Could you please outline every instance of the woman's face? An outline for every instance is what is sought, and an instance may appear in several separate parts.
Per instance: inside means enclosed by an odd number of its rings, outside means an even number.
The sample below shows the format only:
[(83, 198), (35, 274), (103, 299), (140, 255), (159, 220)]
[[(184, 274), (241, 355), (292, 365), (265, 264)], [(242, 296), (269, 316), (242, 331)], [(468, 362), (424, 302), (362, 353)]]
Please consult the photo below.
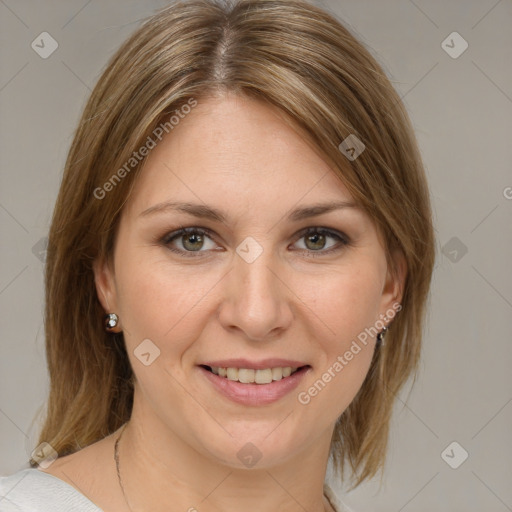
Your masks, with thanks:
[[(232, 97), (202, 101), (148, 155), (141, 177), (123, 212), (116, 242), (113, 268), (98, 265), (95, 270), (98, 293), (107, 312), (117, 312), (136, 379), (135, 396), (144, 421), (164, 426), (174, 437), (207, 457), (239, 468), (246, 464), (244, 455), (263, 454), (258, 466), (273, 465), (297, 455), (320, 439), (330, 439), (335, 421), (355, 397), (367, 374), (375, 346), (375, 333), (381, 330), (383, 316), (395, 310), (401, 287), (388, 271), (384, 249), (369, 217), (355, 205), (346, 188), (316, 152), (269, 107), (257, 101)], [(216, 375), (205, 366), (231, 368)], [(287, 367), (300, 369), (289, 377)], [(244, 383), (239, 380), (266, 382), (272, 383)]]

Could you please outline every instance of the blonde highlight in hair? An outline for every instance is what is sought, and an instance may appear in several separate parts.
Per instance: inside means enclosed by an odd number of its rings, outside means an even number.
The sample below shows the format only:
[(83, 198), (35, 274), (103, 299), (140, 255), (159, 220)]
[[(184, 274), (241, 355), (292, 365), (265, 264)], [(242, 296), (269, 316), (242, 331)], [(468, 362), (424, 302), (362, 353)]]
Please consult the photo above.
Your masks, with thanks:
[[(46, 350), (51, 385), (46, 417), (39, 441), (50, 443), (60, 456), (70, 454), (109, 435), (129, 419), (133, 401), (133, 377), (122, 334), (107, 334), (103, 327), (103, 310), (97, 296), (93, 271), (94, 261), (111, 261), (120, 215), (144, 164), (142, 160), (100, 200), (94, 195), (147, 139), (161, 121), (190, 101), (233, 94), (256, 99), (274, 107), (293, 126), (299, 130), (330, 165), (357, 202), (368, 212), (382, 236), (389, 264), (394, 271), (397, 253), (406, 260), (407, 270), (400, 311), (388, 329), (385, 344), (375, 350), (370, 369), (358, 394), (336, 422), (331, 445), (331, 456), (343, 479), (345, 463), (350, 467), (356, 486), (384, 467), (391, 413), (396, 394), (417, 369), (435, 251), (429, 194), (422, 162), (412, 127), (403, 104), (381, 67), (359, 41), (331, 14), (302, 0), (242, 0), (228, 3), (218, 0), (192, 0), (175, 2), (147, 20), (112, 57), (88, 100), (69, 152), (49, 234), (46, 267)], [(351, 133), (364, 142), (366, 148), (356, 160), (350, 162), (338, 147)]]

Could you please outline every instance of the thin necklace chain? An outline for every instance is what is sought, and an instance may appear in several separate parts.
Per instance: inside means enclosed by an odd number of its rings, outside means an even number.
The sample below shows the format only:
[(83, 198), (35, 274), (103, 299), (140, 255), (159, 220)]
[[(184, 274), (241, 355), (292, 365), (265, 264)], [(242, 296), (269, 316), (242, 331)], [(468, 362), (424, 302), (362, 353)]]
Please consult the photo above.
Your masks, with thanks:
[[(121, 438), (128, 423), (125, 423), (119, 436), (115, 443), (114, 450), (114, 457), (116, 465), (116, 469), (119, 483), (125, 502), (130, 512), (134, 512), (133, 511), (130, 506), (123, 486), (121, 477), (120, 473), (119, 452), (118, 446)], [(326, 498), (329, 502), (330, 508), (332, 505), (329, 498)]]
[(114, 457), (116, 465), (116, 469), (119, 483), (125, 502), (130, 512), (133, 512), (130, 506), (123, 486), (121, 477), (120, 473), (119, 452), (118, 446), (123, 433), (128, 423), (125, 423), (119, 436), (115, 443), (114, 450)]

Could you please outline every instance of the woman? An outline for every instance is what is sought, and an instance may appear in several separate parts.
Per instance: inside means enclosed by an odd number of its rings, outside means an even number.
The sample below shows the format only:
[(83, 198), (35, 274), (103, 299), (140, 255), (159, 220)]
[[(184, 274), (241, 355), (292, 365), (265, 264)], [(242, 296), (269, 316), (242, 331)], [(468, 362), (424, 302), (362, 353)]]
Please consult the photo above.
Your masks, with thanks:
[(300, 0), (242, 0), (231, 5), (215, 0), (194, 0), (175, 3), (149, 19), (118, 51), (101, 77), (88, 102), (70, 150), (50, 232), (46, 272), (46, 343), (51, 386), (46, 422), (28, 468), (0, 480), (3, 510), (148, 511), (285, 510), (346, 511), (324, 480), (330, 456), (342, 479), (348, 468), (355, 487), (383, 468), (394, 396), (418, 366), (426, 301), (434, 262), (434, 241), (428, 190), (414, 134), (402, 103), (379, 65), (342, 25), (327, 13)]

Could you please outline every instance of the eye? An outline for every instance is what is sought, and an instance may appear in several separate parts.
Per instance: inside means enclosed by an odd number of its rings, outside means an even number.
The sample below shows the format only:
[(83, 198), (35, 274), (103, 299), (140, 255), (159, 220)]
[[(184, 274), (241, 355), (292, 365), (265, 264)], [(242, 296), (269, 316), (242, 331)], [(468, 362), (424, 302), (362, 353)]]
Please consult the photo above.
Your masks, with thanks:
[(171, 251), (188, 256), (197, 256), (193, 254), (215, 249), (216, 245), (213, 241), (209, 230), (203, 228), (193, 227), (186, 228), (182, 227), (181, 229), (165, 236), (162, 241)]
[[(195, 227), (180, 227), (182, 228), (164, 236), (161, 242), (164, 245), (171, 251), (187, 257), (207, 256), (203, 253), (218, 249), (218, 247), (213, 240), (213, 232), (205, 228)], [(311, 227), (301, 231), (298, 235), (298, 242), (304, 240), (303, 247), (298, 248), (299, 252), (304, 252), (313, 257), (324, 255), (337, 251), (350, 244), (349, 238), (344, 234), (340, 232), (326, 228), (318, 227)]]
[[(318, 256), (312, 253), (321, 253), (318, 255), (323, 255), (340, 250), (345, 246), (350, 244), (348, 237), (344, 234), (330, 229), (317, 227), (313, 227), (301, 232), (299, 241), (305, 240), (304, 247), (299, 249), (309, 253), (313, 256)], [(335, 242), (333, 243), (328, 243), (329, 238)]]

